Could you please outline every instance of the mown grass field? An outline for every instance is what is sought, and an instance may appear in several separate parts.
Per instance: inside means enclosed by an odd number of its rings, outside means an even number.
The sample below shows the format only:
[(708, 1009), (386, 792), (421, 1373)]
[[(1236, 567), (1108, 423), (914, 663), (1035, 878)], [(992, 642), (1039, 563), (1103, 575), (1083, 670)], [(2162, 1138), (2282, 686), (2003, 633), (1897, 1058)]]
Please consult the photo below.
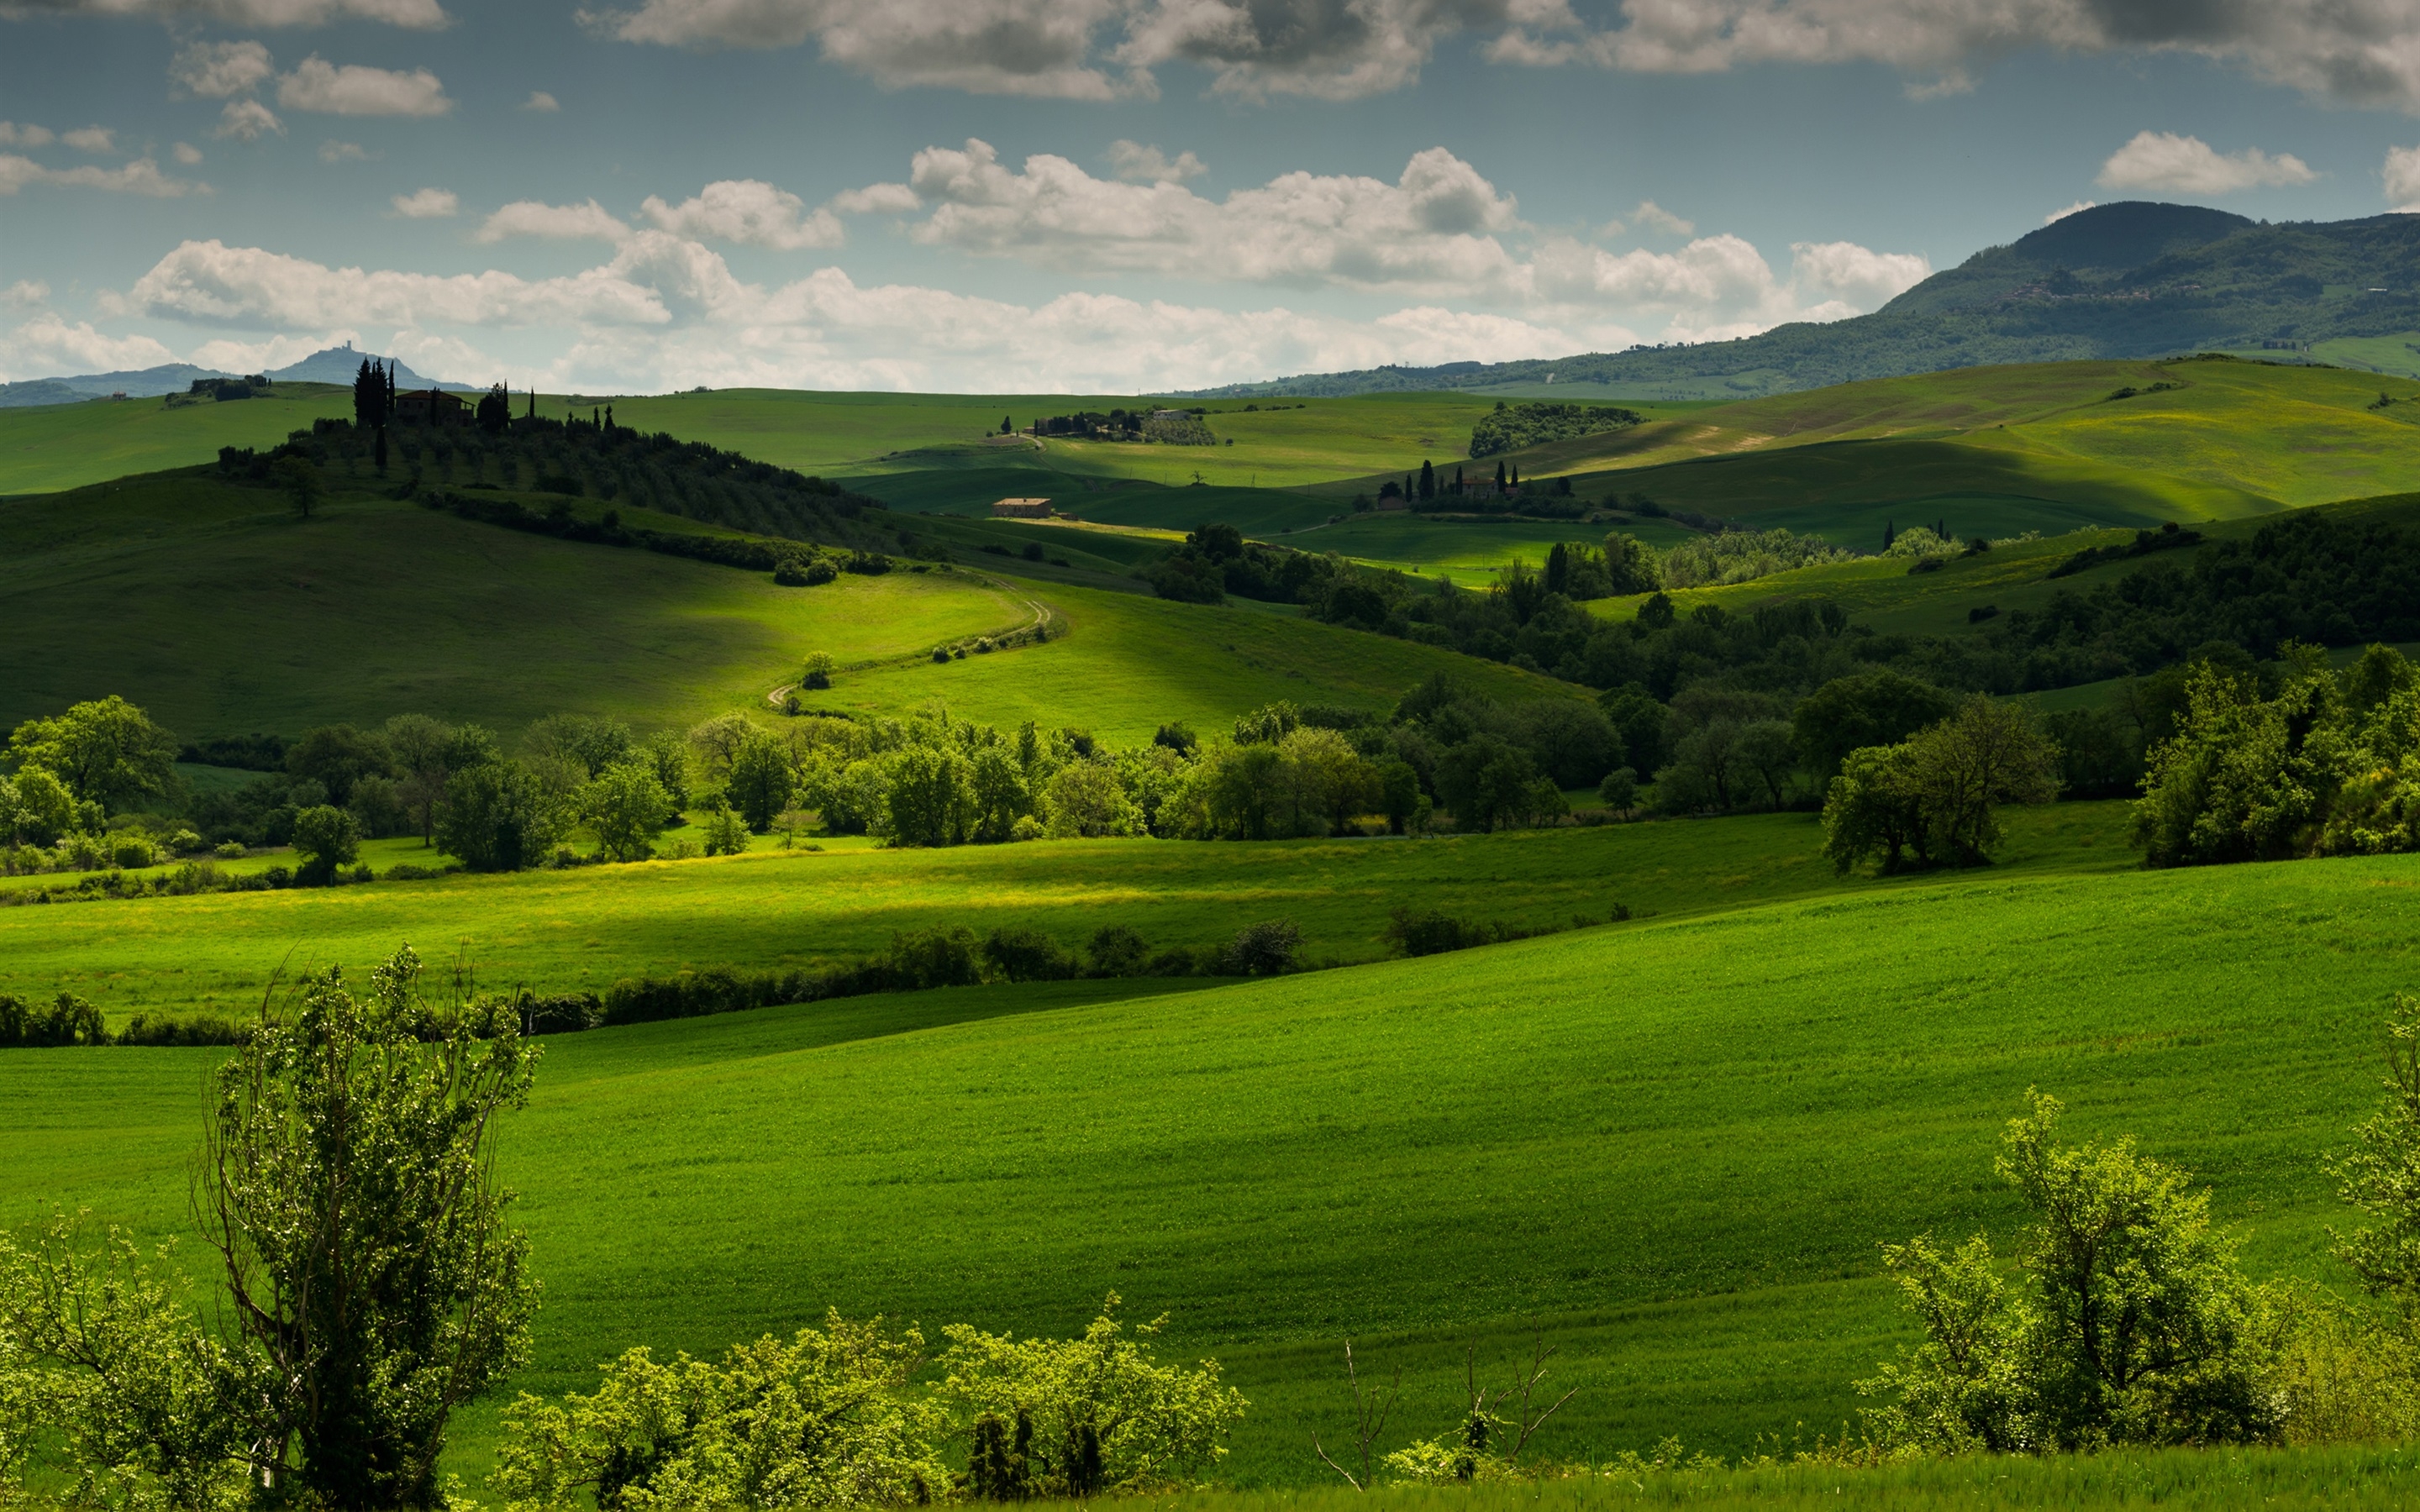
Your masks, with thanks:
[[(464, 953), (491, 984), (601, 991), (619, 978), (712, 966), (790, 968), (853, 959), (887, 947), (894, 932), (954, 926), (1039, 928), (1076, 948), (1104, 922), (1125, 922), (1156, 946), (1221, 946), (1244, 924), (1279, 916), (1297, 921), (1311, 956), (1363, 962), (1389, 953), (1384, 935), (1392, 909), (1411, 904), (1527, 928), (1566, 928), (1576, 915), (1603, 921), (1616, 904), (1668, 917), (1843, 889), (1819, 854), (1820, 833), (1807, 815), (1764, 815), (1713, 824), (1679, 823), (1404, 841), (1380, 839), (1231, 844), (1144, 840), (1041, 842), (939, 850), (873, 851), (864, 841), (826, 841), (824, 852), (783, 851), (768, 838), (748, 856), (316, 889), (0, 908), (0, 991), (42, 996), (71, 989), (119, 1019), (137, 1011), (251, 1011), (274, 972), (315, 962), (363, 971), (405, 939), (430, 955)], [(2011, 814), (2005, 871), (2110, 869), (2131, 865), (2121, 805), (2071, 804)], [(378, 841), (373, 865), (435, 859), (411, 841)]]
[[(891, 714), (939, 699), (976, 720), (1072, 724), (1125, 743), (1174, 718), (1211, 728), (1272, 699), (1383, 708), (1435, 671), (1450, 668), (1502, 697), (1558, 693), (1550, 681), (1438, 650), (1246, 609), (1177, 605), (1125, 592), (1032, 584), (970, 570), (850, 577), (816, 589), (780, 588), (768, 576), (648, 553), (547, 540), (375, 497), (341, 496), (308, 522), (290, 516), (280, 494), (189, 473), (154, 475), (0, 507), (0, 725), (118, 692), (184, 736), (276, 732), (415, 710), (513, 731), (551, 711), (602, 713), (644, 726), (683, 725), (717, 713), (754, 709), (814, 651), (880, 666), (845, 673), (825, 702)], [(942, 667), (920, 658), (935, 644), (1030, 624), (1043, 602), (1058, 613), (1068, 633), (1048, 644)]]
[[(1670, 1435), (1730, 1455), (1766, 1435), (1835, 1428), (1856, 1406), (1848, 1385), (1910, 1334), (1877, 1264), (1879, 1240), (2011, 1228), (2017, 1207), (1988, 1171), (1998, 1128), (2036, 1085), (2069, 1101), (2072, 1135), (2130, 1134), (2207, 1180), (2254, 1273), (2337, 1280), (2324, 1248), (2335, 1202), (2319, 1161), (2373, 1100), (2377, 1019), (2386, 994), (2413, 984), (2420, 861), (2406, 857), (2166, 872), (2000, 872), (1622, 924), (1439, 957), (1156, 996), (1155, 986), (965, 990), (597, 1032), (551, 1042), (535, 1103), (508, 1129), (503, 1157), (549, 1289), (527, 1384), (559, 1390), (630, 1342), (700, 1350), (843, 1310), (1029, 1329), (1072, 1329), (1112, 1288), (1139, 1314), (1171, 1313), (1171, 1352), (1216, 1351), (1254, 1403), (1228, 1473), (1242, 1484), (1316, 1482), (1307, 1434), (1344, 1420), (1338, 1347), (1349, 1335), (1365, 1363), (1407, 1366), (1404, 1438), (1450, 1424), (1466, 1340), (1497, 1362), (1539, 1327), (1562, 1346), (1559, 1378), (1585, 1388), (1544, 1443), (1549, 1455), (1599, 1458)], [(48, 1051), (0, 1054), (0, 1130), (13, 1152), (0, 1204), (80, 1203), (154, 1231), (179, 1227), (206, 1052)], [(485, 1416), (466, 1422), (458, 1460), (477, 1465)]]

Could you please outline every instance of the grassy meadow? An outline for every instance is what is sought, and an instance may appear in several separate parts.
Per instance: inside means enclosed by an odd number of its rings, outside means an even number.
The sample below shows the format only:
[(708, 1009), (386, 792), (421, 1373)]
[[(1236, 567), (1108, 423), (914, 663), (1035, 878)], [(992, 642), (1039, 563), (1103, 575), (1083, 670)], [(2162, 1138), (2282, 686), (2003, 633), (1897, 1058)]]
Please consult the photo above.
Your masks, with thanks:
[(351, 415), (350, 391), (323, 384), (284, 384), (243, 401), (187, 400), (181, 395), (118, 400), (99, 399), (71, 404), (0, 409), (0, 497), (61, 491), (137, 473), (195, 465), (213, 459), (221, 446), (267, 448), (321, 416)]
[[(1404, 1437), (1450, 1423), (1466, 1341), (1497, 1361), (1542, 1327), (1562, 1346), (1559, 1378), (1586, 1388), (1544, 1441), (1549, 1455), (1600, 1458), (1672, 1435), (1724, 1455), (1839, 1423), (1856, 1405), (1847, 1383), (1910, 1336), (1873, 1246), (1915, 1232), (2008, 1231), (2018, 1210), (1988, 1170), (1998, 1127), (2035, 1085), (2069, 1100), (2074, 1135), (2130, 1134), (2208, 1180), (2255, 1273), (2333, 1278), (2322, 1229), (2335, 1209), (2319, 1160), (2370, 1102), (2379, 1005), (2412, 977), (2410, 900), (2420, 862), (2399, 857), (2157, 873), (2013, 869), (1905, 887), (1851, 887), (1712, 913), (1646, 919), (1450, 955), (1169, 995), (1156, 983), (959, 990), (592, 1032), (551, 1041), (535, 1104), (509, 1127), (503, 1155), (549, 1289), (527, 1384), (558, 1390), (629, 1342), (700, 1350), (843, 1310), (1060, 1331), (1115, 1288), (1140, 1315), (1171, 1312), (1173, 1353), (1217, 1352), (1253, 1403), (1228, 1474), (1242, 1485), (1316, 1482), (1306, 1435), (1342, 1423), (1338, 1346), (1408, 1376)], [(0, 1128), (16, 1152), (0, 1201), (78, 1203), (154, 1232), (179, 1227), (205, 1051), (0, 1053)], [(467, 1423), (457, 1458), (476, 1466), (486, 1416)], [(126, 916), (134, 905), (23, 912)]]

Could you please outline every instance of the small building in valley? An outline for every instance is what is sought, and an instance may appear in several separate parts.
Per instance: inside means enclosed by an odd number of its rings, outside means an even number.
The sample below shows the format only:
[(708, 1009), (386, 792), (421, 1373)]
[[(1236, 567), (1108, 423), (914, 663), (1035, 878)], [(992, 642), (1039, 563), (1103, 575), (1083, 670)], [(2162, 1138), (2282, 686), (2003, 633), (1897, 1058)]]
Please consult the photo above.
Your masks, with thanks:
[(400, 424), (446, 425), (466, 424), (471, 418), (471, 407), (460, 395), (432, 387), (424, 391), (412, 391), (397, 393), (395, 402), (396, 418)]
[(992, 517), (1046, 518), (1051, 515), (1050, 501), (1047, 498), (1004, 498), (994, 502), (990, 507)]

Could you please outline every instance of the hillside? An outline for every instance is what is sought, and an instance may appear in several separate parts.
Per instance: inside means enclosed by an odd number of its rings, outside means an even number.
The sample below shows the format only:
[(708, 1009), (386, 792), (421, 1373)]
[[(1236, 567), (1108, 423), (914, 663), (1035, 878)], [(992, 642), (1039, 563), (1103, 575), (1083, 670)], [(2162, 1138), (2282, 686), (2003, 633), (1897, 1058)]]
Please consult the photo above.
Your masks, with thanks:
[(2082, 210), (1932, 276), (1872, 314), (1826, 324), (1792, 324), (1738, 341), (1528, 361), (1309, 375), (1200, 391), (1202, 398), (1347, 394), (1408, 390), (1466, 390), (1578, 383), (1604, 393), (1679, 399), (1780, 393), (1872, 378), (1991, 364), (2155, 357), (2205, 349), (2254, 350), (2366, 342), (2367, 367), (2420, 377), (2420, 360), (2399, 338), (2420, 334), (2420, 219), (2396, 214), (2345, 222), (2267, 224), (2197, 207), (2126, 202)]
[[(36, 378), (0, 383), (0, 409), (73, 403), (120, 394), (132, 399), (186, 393), (194, 380), (240, 376), (186, 363), (170, 363), (147, 369)], [(275, 384), (332, 384), (349, 387), (360, 362), (367, 358), (394, 364), (397, 384), (404, 389), (435, 386), (470, 393), (473, 386), (427, 378), (397, 359), (357, 351), (349, 346), (323, 349), (293, 363), (264, 374)]]
[[(2323, 1249), (2335, 1205), (2319, 1159), (2375, 1096), (2370, 1062), (2380, 1000), (2408, 981), (2402, 895), (2420, 876), (2400, 857), (2156, 873), (2014, 872), (1917, 882), (1191, 994), (1177, 1003), (1148, 983), (964, 990), (597, 1032), (551, 1042), (535, 1107), (507, 1130), (504, 1159), (549, 1290), (527, 1386), (559, 1390), (628, 1343), (702, 1350), (843, 1310), (1038, 1331), (1074, 1327), (1113, 1288), (1141, 1316), (1169, 1311), (1177, 1354), (1216, 1351), (1254, 1404), (1227, 1474), (1246, 1484), (1316, 1481), (1307, 1433), (1342, 1416), (1339, 1347), (1409, 1373), (1404, 1438), (1451, 1421), (1466, 1340), (1493, 1362), (1544, 1329), (1579, 1396), (1547, 1452), (1595, 1458), (1673, 1433), (1725, 1453), (1854, 1411), (1849, 1384), (1911, 1334), (1877, 1263), (1877, 1241), (2011, 1227), (2015, 1200), (1988, 1172), (1997, 1128), (2033, 1085), (2068, 1099), (2078, 1136), (2132, 1133), (2209, 1181), (2254, 1271), (2342, 1283)], [(0, 1196), (81, 1204), (154, 1233), (181, 1227), (202, 1052), (0, 1052), (0, 1126), (16, 1152)], [(484, 1412), (457, 1446), (465, 1470), (477, 1465)], [(1732, 823), (1662, 827), (1689, 846)], [(87, 918), (165, 904), (91, 904)]]

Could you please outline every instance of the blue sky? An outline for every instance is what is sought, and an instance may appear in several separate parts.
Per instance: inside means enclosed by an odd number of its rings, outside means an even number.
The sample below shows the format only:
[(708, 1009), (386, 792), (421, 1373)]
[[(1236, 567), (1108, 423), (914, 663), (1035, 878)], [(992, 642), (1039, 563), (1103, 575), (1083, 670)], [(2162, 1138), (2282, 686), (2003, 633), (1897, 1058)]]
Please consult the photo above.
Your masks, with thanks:
[(348, 337), (448, 378), (597, 392), (714, 386), (1137, 392), (1387, 363), (1540, 356), (1722, 336), (1872, 309), (1908, 284), (2082, 202), (2160, 197), (2296, 221), (2373, 215), (2420, 197), (2420, 0), (0, 0), (0, 378), (191, 362), (268, 367)]

